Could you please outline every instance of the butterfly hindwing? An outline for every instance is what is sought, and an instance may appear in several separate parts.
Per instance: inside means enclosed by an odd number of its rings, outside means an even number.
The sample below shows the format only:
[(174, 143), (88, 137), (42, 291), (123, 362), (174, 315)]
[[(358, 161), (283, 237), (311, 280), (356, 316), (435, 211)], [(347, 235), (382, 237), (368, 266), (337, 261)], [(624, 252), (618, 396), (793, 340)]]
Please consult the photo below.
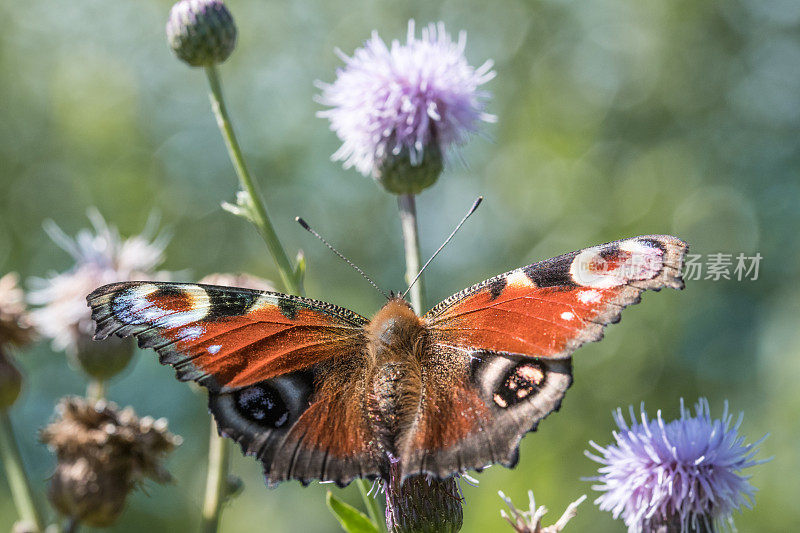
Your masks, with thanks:
[(314, 479), (333, 481), (343, 487), (357, 477), (372, 478), (379, 474), (379, 451), (374, 447), (371, 432), (360, 410), (360, 403), (349, 401), (363, 393), (363, 381), (350, 372), (359, 370), (351, 367), (360, 364), (356, 359), (333, 368), (323, 364), (313, 371), (296, 372), (234, 391), (209, 395), (209, 407), (217, 422), (220, 433), (237, 441), (245, 454), (254, 456), (262, 462), (266, 481), (271, 485), (295, 478), (305, 484)]
[[(497, 463), (512, 467), (516, 464), (519, 441), (527, 432), (535, 430), (540, 420), (559, 407), (561, 400), (572, 382), (571, 359), (534, 358), (481, 351), (468, 354), (449, 347), (433, 352), (423, 370), (423, 394), (426, 400), (420, 407), (414, 422), (403, 435), (400, 455), (403, 475), (423, 472), (440, 477)], [(445, 373), (438, 371), (443, 364), (452, 370)]]

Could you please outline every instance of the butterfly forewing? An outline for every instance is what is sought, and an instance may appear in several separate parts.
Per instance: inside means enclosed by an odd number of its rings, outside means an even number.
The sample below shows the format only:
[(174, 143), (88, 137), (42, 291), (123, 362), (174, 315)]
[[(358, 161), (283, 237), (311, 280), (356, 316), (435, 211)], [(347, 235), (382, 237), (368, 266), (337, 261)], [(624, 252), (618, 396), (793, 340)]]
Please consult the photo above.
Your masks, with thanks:
[(567, 254), (505, 273), (471, 287), (449, 298), (432, 309), (425, 317), (434, 344), (540, 357), (564, 358), (568, 356), (583, 343), (600, 339), (605, 325), (619, 320), (623, 307), (638, 302), (641, 292), (648, 289), (659, 290), (663, 287), (683, 288), (680, 269), (687, 245), (673, 236), (653, 235), (617, 241)]
[(238, 288), (192, 284), (148, 282), (129, 282), (109, 285), (97, 289), (87, 298), (97, 325), (95, 338), (102, 339), (112, 334), (138, 337), (140, 347), (155, 349), (160, 354), (162, 362), (174, 366), (180, 379), (197, 381), (213, 391), (225, 391), (247, 386), (278, 376), (304, 369), (331, 358), (359, 354), (365, 342), (362, 327), (366, 319), (345, 309), (321, 302), (277, 293)]

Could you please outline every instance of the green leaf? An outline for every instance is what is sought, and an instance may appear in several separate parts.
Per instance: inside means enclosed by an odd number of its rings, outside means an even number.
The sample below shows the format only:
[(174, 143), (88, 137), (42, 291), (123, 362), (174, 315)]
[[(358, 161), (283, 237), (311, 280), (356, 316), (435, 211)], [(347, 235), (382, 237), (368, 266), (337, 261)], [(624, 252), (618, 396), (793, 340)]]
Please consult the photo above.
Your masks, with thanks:
[(328, 507), (340, 523), (343, 529), (349, 533), (379, 533), (377, 526), (364, 514), (353, 507), (337, 498), (329, 491), (326, 497), (326, 503)]
[(298, 285), (303, 286), (307, 266), (305, 256), (303, 251), (299, 250), (297, 254), (296, 259), (295, 278), (297, 279)]

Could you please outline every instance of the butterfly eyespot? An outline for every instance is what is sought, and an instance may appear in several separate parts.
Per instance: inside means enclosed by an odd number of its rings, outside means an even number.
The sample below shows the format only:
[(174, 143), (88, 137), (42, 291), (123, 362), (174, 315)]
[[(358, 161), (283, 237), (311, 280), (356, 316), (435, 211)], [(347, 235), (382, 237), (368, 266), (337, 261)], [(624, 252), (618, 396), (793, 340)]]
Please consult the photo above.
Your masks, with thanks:
[(234, 399), (240, 414), (249, 420), (268, 427), (279, 428), (286, 424), (290, 415), (288, 407), (277, 390), (265, 384), (260, 384), (237, 391)]
[(538, 393), (546, 379), (546, 373), (545, 369), (541, 364), (533, 362), (521, 362), (507, 372), (498, 389), (493, 394), (492, 399), (497, 406), (504, 409), (514, 405)]

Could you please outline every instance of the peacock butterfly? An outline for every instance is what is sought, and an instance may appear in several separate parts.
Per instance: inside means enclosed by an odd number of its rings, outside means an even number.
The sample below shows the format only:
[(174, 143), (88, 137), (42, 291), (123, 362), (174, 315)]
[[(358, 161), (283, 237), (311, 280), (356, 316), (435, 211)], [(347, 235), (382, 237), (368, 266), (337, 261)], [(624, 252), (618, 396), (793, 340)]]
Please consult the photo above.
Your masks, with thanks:
[(618, 321), (623, 308), (638, 302), (644, 289), (683, 288), (681, 269), (687, 245), (673, 236), (649, 235), (599, 245), (510, 271), (458, 292), (419, 317), (402, 297), (391, 297), (371, 320), (330, 303), (278, 293), (209, 285), (155, 282), (125, 282), (101, 286), (87, 297), (97, 328), (95, 338), (137, 336), (140, 347), (156, 349), (162, 363), (174, 366), (178, 379), (197, 381), (209, 390), (209, 406), (221, 434), (237, 441), (244, 452), (261, 460), (268, 485), (295, 478), (306, 484), (314, 479), (345, 485), (356, 478), (387, 478), (391, 459), (398, 462), (402, 478), (423, 472), (441, 478), (494, 463), (515, 466), (520, 439), (558, 406), (571, 382), (571, 354), (582, 344), (602, 338), (604, 325)]

